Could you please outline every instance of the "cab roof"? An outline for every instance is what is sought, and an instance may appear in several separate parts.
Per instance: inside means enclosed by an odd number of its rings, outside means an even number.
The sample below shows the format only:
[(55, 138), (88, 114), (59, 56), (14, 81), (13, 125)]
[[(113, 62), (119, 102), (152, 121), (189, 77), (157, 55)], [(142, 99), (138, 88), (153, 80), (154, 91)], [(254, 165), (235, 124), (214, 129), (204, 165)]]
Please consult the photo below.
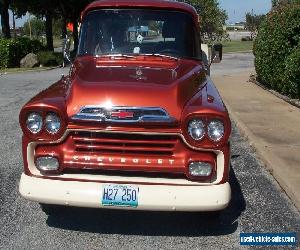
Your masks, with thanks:
[(183, 11), (188, 13), (192, 15), (195, 21), (198, 22), (198, 15), (194, 7), (186, 3), (174, 1), (172, 0), (99, 0), (93, 2), (86, 7), (82, 13), (81, 18), (83, 19), (84, 16), (89, 12), (93, 10), (104, 8), (138, 8), (161, 9), (167, 9), (172, 10)]

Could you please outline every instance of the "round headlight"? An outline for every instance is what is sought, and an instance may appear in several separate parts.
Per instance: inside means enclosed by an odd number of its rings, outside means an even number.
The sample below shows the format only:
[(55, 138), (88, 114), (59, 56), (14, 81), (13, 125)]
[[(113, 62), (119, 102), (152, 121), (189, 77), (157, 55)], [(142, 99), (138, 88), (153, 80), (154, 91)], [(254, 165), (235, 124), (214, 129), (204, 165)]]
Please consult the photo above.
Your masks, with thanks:
[(45, 123), (46, 129), (50, 134), (54, 134), (58, 132), (61, 126), (61, 122), (59, 117), (54, 113), (50, 113), (46, 116)]
[(222, 121), (218, 120), (213, 120), (209, 122), (208, 127), (208, 135), (211, 140), (215, 142), (217, 142), (221, 140), (223, 138), (224, 134), (224, 125)]
[(31, 133), (36, 134), (40, 132), (42, 128), (43, 124), (43, 122), (42, 118), (40, 114), (35, 112), (33, 112), (29, 114), (26, 121), (26, 125), (28, 129)]
[(205, 126), (203, 121), (199, 119), (195, 119), (191, 121), (190, 120), (188, 127), (188, 132), (191, 137), (195, 140), (202, 140), (205, 135)]

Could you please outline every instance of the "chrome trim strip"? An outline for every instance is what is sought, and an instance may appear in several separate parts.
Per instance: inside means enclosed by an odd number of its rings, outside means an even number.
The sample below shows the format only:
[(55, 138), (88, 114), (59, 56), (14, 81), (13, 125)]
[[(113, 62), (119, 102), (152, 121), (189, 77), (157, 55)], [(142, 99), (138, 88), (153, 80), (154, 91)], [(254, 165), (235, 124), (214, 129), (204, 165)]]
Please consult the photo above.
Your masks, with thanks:
[(176, 119), (174, 118), (164, 118), (160, 116), (143, 116), (141, 117), (137, 120), (122, 120), (106, 119), (105, 116), (98, 115), (89, 115), (83, 114), (85, 115), (75, 115), (71, 118), (74, 120), (85, 121), (106, 122), (117, 123), (145, 123), (149, 122), (156, 123), (172, 123), (176, 122)]
[(198, 148), (193, 146), (189, 144), (183, 135), (179, 133), (171, 133), (165, 132), (167, 133), (157, 132), (150, 132), (130, 131), (113, 131), (103, 130), (95, 129), (97, 130), (85, 129), (66, 129), (65, 133), (62, 136), (62, 137), (55, 141), (39, 141), (35, 143), (40, 144), (56, 144), (62, 142), (68, 136), (70, 132), (85, 132), (104, 133), (108, 133), (127, 134), (133, 134), (152, 135), (160, 135), (179, 136), (188, 147), (194, 150), (199, 151), (206, 151), (210, 152), (214, 151), (219, 152), (219, 150), (214, 150), (202, 148)]
[(147, 54), (140, 54), (138, 55), (147, 56), (152, 56), (164, 58), (170, 59), (178, 61), (181, 59), (177, 57), (176, 57), (163, 54), (157, 53), (149, 53)]
[[(161, 68), (157, 67), (141, 66), (128, 66), (112, 65), (107, 65), (103, 64), (105, 65), (96, 65), (96, 68), (122, 68), (130, 70), (138, 70), (136, 69), (147, 70), (149, 69), (154, 70), (161, 71), (163, 69)], [(172, 71), (172, 74), (175, 70), (171, 68), (163, 68), (164, 69), (163, 70), (168, 71)]]
[[(176, 122), (176, 118), (170, 117), (166, 110), (163, 109), (158, 107), (136, 107), (118, 106), (114, 106), (110, 108), (108, 108), (101, 106), (88, 105), (81, 108), (78, 113), (72, 116), (71, 119), (81, 121), (94, 121), (99, 122), (122, 123), (145, 123), (149, 122), (154, 123), (172, 123)], [(163, 115), (143, 115), (136, 119), (127, 120), (123, 119), (117, 119), (107, 118), (105, 114), (101, 114), (87, 113), (84, 112), (85, 109), (102, 109), (108, 112), (110, 112), (116, 110), (149, 111), (159, 111), (165, 114)]]

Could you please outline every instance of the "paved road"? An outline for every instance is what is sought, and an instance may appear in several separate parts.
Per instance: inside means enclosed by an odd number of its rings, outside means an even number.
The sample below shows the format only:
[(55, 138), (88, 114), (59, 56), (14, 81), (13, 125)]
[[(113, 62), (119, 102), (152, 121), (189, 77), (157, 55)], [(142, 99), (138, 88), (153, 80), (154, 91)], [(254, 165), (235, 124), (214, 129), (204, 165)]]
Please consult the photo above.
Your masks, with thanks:
[[(18, 114), (21, 107), (29, 98), (58, 78), (63, 71), (59, 69), (38, 73), (29, 73), (5, 75), (0, 76), (0, 121), (0, 158), (0, 249), (76, 249), (190, 249), (218, 249), (222, 248), (239, 249), (239, 232), (300, 232), (300, 218), (299, 213), (279, 187), (270, 174), (261, 166), (249, 144), (242, 138), (234, 125), (232, 139), (232, 160), (231, 183), (233, 191), (233, 198), (230, 206), (218, 220), (210, 218), (206, 214), (198, 213), (157, 213), (114, 211), (88, 209), (70, 208), (60, 215), (47, 217), (40, 209), (38, 204), (27, 201), (20, 197), (17, 191), (17, 186), (22, 169), (21, 148), (21, 132), (18, 125)], [(235, 69), (241, 64), (238, 60)], [(220, 73), (215, 70), (215, 74)]]
[(236, 73), (244, 72), (245, 71), (250, 71), (248, 70), (255, 72), (254, 65), (254, 55), (251, 53), (228, 53), (223, 55), (223, 60), (221, 63), (217, 64), (212, 64), (211, 69), (211, 75), (228, 75)]

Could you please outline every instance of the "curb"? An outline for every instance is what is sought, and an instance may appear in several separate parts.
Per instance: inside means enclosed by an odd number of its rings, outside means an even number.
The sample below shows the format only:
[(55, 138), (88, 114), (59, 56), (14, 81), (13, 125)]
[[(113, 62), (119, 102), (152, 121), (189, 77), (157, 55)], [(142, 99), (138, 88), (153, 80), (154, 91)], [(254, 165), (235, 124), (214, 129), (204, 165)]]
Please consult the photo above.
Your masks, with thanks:
[(269, 158), (263, 153), (263, 149), (262, 149), (264, 146), (257, 142), (257, 138), (248, 128), (234, 113), (230, 106), (226, 101), (225, 104), (227, 108), (230, 115), (235, 122), (239, 130), (243, 137), (245, 137), (249, 142), (250, 146), (252, 146), (255, 150), (257, 156), (260, 161), (262, 162), (266, 169), (274, 178), (279, 185), (291, 200), (295, 206), (300, 212), (300, 199), (298, 199), (292, 190), (289, 186), (287, 180), (281, 177), (280, 173), (276, 173), (278, 172), (272, 168), (272, 163)]
[(256, 75), (250, 75), (249, 83), (250, 82), (251, 82), (255, 84), (265, 90), (279, 98), (283, 100), (291, 105), (292, 105), (300, 109), (300, 100), (294, 99), (292, 99), (286, 96), (281, 94), (274, 90), (268, 88), (256, 80)]
[(253, 50), (248, 50), (244, 51), (240, 51), (228, 52), (223, 52), (223, 54), (232, 54), (241, 53), (242, 54), (253, 53)]
[(16, 74), (30, 72), (40, 72), (47, 71), (55, 69), (62, 68), (62, 66), (57, 66), (53, 67), (45, 68), (41, 69), (37, 68), (35, 70), (35, 68), (27, 70), (23, 70), (22, 72), (22, 70), (13, 72), (0, 72), (0, 76), (3, 75), (12, 74)]

